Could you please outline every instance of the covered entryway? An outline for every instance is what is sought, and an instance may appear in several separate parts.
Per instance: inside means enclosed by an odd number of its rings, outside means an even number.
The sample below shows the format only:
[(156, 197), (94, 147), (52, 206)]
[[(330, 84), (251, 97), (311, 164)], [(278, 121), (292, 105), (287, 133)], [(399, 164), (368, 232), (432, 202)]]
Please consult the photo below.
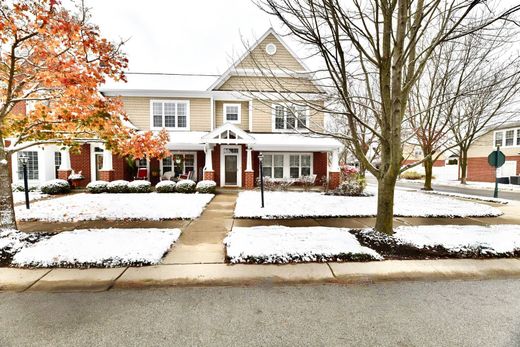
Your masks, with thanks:
[(240, 146), (221, 146), (221, 186), (236, 186), (240, 187), (242, 184), (241, 180), (242, 174), (241, 161), (242, 163), (241, 154), (241, 150)]

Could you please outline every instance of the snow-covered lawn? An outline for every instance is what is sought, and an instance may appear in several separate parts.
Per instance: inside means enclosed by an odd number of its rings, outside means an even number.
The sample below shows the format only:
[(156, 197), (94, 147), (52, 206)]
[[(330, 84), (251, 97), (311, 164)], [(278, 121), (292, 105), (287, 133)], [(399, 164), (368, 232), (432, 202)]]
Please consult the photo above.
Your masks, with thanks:
[(149, 193), (145, 194), (94, 194), (82, 193), (36, 202), (31, 205), (31, 209), (27, 210), (22, 206), (16, 207), (17, 218), (22, 221), (35, 221), (68, 222), (91, 220), (155, 220), (178, 219), (193, 219), (198, 217), (213, 197), (213, 194), (182, 194), (178, 193), (168, 194)]
[[(468, 181), (467, 184), (462, 184), (457, 180), (452, 180), (434, 179), (432, 183), (435, 185), (444, 185), (457, 187), (464, 188), (485, 189), (492, 190), (496, 187), (494, 182), (484, 182)], [(520, 185), (506, 184), (499, 184), (499, 190), (510, 191), (520, 191)], [(420, 185), (424, 184), (424, 180), (412, 180), (400, 179), (400, 181), (408, 183), (414, 183)]]
[[(280, 219), (289, 218), (322, 217), (368, 217), (376, 215), (377, 205), (377, 196), (361, 197), (330, 196), (318, 193), (306, 192), (265, 192), (265, 208), (260, 207), (260, 192), (254, 191), (246, 191), (239, 194), (235, 210), (235, 217), (242, 218)], [(481, 216), (498, 216), (503, 213), (499, 210), (487, 205), (441, 196), (405, 191), (395, 190), (395, 216), (408, 217), (458, 217)]]
[(78, 230), (67, 232), (63, 232), (27, 247), (22, 248), (13, 258), (12, 264), (16, 266), (45, 267), (108, 267), (157, 264), (172, 245), (178, 238), (181, 232), (179, 229), (93, 229), (89, 230)]
[(395, 231), (394, 237), (402, 242), (411, 244), (420, 248), (432, 248), (438, 246), (442, 247), (453, 253), (511, 256), (516, 252), (520, 253), (520, 225), (500, 225), (486, 226), (464, 225), (432, 225), (430, 226), (422, 226), (398, 227)]
[(487, 202), (491, 202), (500, 204), (504, 204), (504, 205), (509, 203), (509, 200), (498, 198), (482, 196), (472, 195), (459, 193), (447, 192), (437, 191), (433, 190), (435, 191), (424, 191), (423, 193), (427, 194), (431, 194), (445, 196), (460, 198), (479, 201)]
[(228, 260), (232, 263), (278, 263), (324, 261), (357, 260), (381, 260), (381, 256), (371, 249), (361, 246), (354, 235), (349, 233), (349, 229), (322, 227), (297, 227), (271, 226), (248, 227), (235, 227), (228, 235), (224, 241), (227, 251)]
[[(30, 202), (35, 201), (48, 197), (49, 195), (41, 193), (42, 192), (29, 192), (29, 198)], [(13, 192), (13, 199), (15, 204), (21, 203), (25, 203), (25, 193), (23, 192)]]

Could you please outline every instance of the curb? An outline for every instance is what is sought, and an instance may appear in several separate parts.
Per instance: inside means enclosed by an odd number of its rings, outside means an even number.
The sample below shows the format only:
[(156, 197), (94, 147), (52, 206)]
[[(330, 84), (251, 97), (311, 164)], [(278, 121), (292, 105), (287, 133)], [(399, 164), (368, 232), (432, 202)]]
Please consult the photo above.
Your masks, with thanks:
[(0, 291), (33, 291), (56, 292), (87, 291), (105, 291), (113, 288), (122, 289), (160, 287), (223, 286), (233, 286), (319, 284), (349, 284), (397, 281), (425, 281), (512, 278), (520, 278), (520, 258), (481, 260), (463, 259), (421, 260), (391, 260), (375, 262), (351, 263), (312, 263), (277, 265), (180, 264), (139, 267), (99, 269), (26, 269), (6, 268), (0, 269)]

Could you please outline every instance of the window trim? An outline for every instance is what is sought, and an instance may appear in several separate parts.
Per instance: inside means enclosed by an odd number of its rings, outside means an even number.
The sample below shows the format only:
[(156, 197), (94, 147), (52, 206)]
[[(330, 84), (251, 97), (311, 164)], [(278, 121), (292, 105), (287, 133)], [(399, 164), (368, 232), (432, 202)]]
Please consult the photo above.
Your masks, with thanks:
[[(297, 127), (298, 119), (295, 120), (295, 129), (287, 128), (287, 108), (293, 105), (286, 103), (274, 103), (271, 105), (272, 127), (272, 132), (279, 133), (287, 133), (285, 132), (294, 133), (308, 133), (310, 124), (310, 110), (308, 106), (304, 106), (305, 108), (305, 114), (306, 118), (305, 127), (301, 129)], [(282, 106), (284, 110), (284, 129), (276, 129), (276, 106)]]
[[(17, 165), (16, 170), (16, 177), (18, 181), (23, 181), (24, 177), (23, 176), (23, 165), (20, 165), (20, 155), (26, 152), (29, 159), (29, 153), (35, 154), (36, 165), (30, 165), (28, 160), (27, 167), (27, 173), (28, 181), (34, 182), (35, 181), (40, 181), (41, 176), (40, 163), (41, 165), (39, 151), (35, 149), (26, 149), (16, 153), (16, 161)], [(53, 168), (54, 166), (54, 157), (53, 159)], [(33, 177), (36, 176), (36, 178)]]
[[(149, 110), (150, 130), (157, 130), (166, 129), (169, 131), (190, 131), (190, 100), (186, 99), (150, 99), (149, 106)], [(186, 127), (165, 127), (165, 122), (164, 103), (171, 103), (175, 104), (184, 103), (186, 104)], [(162, 126), (158, 127), (154, 126), (153, 103), (162, 103)], [(176, 124), (178, 124), (177, 106), (176, 105), (175, 120)]]
[[(520, 128), (505, 128), (507, 129), (503, 129), (494, 131), (493, 136), (493, 148), (496, 148), (497, 134), (499, 134), (500, 133), (502, 137), (500, 147), (503, 148), (516, 148), (520, 147), (520, 143), (518, 143), (518, 139), (520, 139)], [(512, 145), (506, 145), (506, 135), (508, 131), (513, 131), (513, 138)]]
[[(283, 179), (296, 179), (290, 177), (290, 155), (296, 155), (300, 156), (299, 165), (299, 169), (300, 177), (302, 177), (301, 174), (302, 163), (301, 156), (306, 155), (310, 156), (310, 171), (309, 176), (314, 174), (313, 152), (267, 152), (265, 151), (261, 153), (265, 156), (266, 155), (281, 155), (284, 157), (283, 172)], [(274, 175), (274, 165), (271, 166), (272, 170), (272, 175)]]
[[(223, 106), (223, 121), (224, 123), (241, 124), (242, 119), (241, 114), (242, 113), (241, 110), (242, 106), (241, 103), (224, 103)], [(228, 120), (227, 117), (227, 107), (229, 106), (234, 107), (238, 107), (238, 119), (236, 120)]]
[[(176, 155), (193, 155), (194, 157), (194, 170), (192, 180), (197, 180), (198, 178), (198, 168), (197, 163), (198, 165), (198, 159), (197, 152), (195, 151), (170, 151), (171, 155), (169, 156), (172, 157), (172, 169), (174, 172), (175, 164), (173, 161), (173, 156)], [(159, 160), (160, 171), (160, 175), (161, 177), (164, 175), (163, 160), (162, 158), (161, 160)], [(185, 170), (185, 165), (184, 168)]]

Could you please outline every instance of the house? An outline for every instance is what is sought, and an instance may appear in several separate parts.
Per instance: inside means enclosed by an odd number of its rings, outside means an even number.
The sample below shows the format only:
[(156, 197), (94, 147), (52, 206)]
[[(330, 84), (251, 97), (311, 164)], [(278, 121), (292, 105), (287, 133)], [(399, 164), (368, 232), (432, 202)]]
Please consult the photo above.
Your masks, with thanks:
[[(339, 184), (339, 153), (343, 147), (341, 143), (334, 139), (313, 134), (311, 130), (322, 130), (324, 126), (323, 93), (319, 85), (313, 82), (310, 70), (273, 29), (268, 29), (229, 69), (205, 86), (174, 83), (149, 88), (117, 85), (103, 88), (101, 92), (108, 97), (121, 97), (131, 125), (142, 131), (166, 129), (171, 137), (167, 147), (172, 155), (166, 159), (144, 158), (136, 161), (135, 166), (146, 169), (146, 174), (152, 183), (158, 182), (165, 173), (188, 174), (195, 180), (215, 180), (219, 186), (253, 189), (259, 168), (259, 154), (263, 159), (264, 176), (287, 179), (316, 175), (319, 179), (327, 177), (332, 188)], [(84, 178), (80, 185), (97, 180), (133, 179), (136, 169), (127, 159), (114, 156), (99, 142), (83, 143), (81, 153), (72, 153), (52, 146), (34, 147), (26, 151), (29, 157), (29, 179), (40, 182), (56, 177), (67, 178), (72, 170), (82, 171)], [(13, 160), (13, 180), (21, 180), (18, 167)], [(300, 100), (305, 97), (305, 105)]]
[(488, 164), (488, 155), (499, 146), (501, 151), (505, 154), (506, 158), (505, 164), (496, 171), (497, 177), (508, 177), (520, 174), (520, 120), (511, 120), (500, 125), (491, 127), (473, 143), (468, 152), (468, 158), (467, 177), (468, 181), (472, 181), (495, 182), (495, 169)]

